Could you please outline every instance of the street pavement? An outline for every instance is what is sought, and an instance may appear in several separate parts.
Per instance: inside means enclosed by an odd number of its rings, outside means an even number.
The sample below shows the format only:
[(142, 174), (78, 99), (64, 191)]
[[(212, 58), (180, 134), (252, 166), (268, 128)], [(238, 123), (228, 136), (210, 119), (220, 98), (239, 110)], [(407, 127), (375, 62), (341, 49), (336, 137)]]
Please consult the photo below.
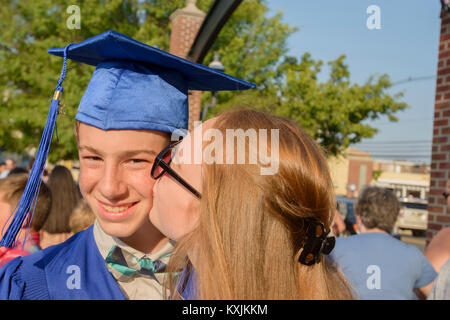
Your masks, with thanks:
[(398, 232), (400, 233), (400, 240), (406, 243), (414, 245), (423, 253), (425, 252), (426, 244), (426, 238), (424, 237), (417, 237), (413, 236), (411, 231), (407, 230), (406, 230)]

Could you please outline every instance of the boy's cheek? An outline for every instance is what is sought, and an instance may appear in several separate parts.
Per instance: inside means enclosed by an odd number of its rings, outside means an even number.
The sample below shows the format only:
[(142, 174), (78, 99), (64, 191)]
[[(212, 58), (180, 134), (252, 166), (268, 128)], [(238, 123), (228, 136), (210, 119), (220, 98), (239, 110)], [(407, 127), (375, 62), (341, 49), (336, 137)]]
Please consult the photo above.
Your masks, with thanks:
[(96, 177), (95, 172), (94, 172), (87, 170), (80, 170), (79, 183), (80, 190), (83, 196), (86, 198), (88, 192), (89, 193), (95, 185)]

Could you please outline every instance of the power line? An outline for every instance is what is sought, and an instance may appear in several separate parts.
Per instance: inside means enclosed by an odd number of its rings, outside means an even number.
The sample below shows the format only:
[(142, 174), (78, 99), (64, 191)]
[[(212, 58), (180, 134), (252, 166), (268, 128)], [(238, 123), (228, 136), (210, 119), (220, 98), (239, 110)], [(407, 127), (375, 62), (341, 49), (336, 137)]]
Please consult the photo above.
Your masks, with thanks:
[(405, 153), (370, 153), (373, 155), (378, 155), (376, 156), (382, 155), (399, 156), (428, 156), (432, 154), (430, 153), (415, 153), (411, 154)]
[(369, 145), (384, 144), (404, 144), (415, 143), (413, 144), (422, 143), (432, 143), (432, 140), (398, 140), (394, 141), (391, 140), (387, 141), (376, 141), (362, 142), (358, 143), (358, 145), (365, 144)]
[(381, 158), (431, 158), (431, 154), (426, 154), (411, 155), (393, 154), (371, 154), (372, 157)]
[(372, 151), (368, 150), (361, 150), (372, 155), (381, 154), (399, 154), (401, 155), (406, 154), (417, 155), (428, 154), (426, 155), (431, 154), (431, 150), (420, 150), (417, 152), (410, 150), (398, 150), (398, 152), (395, 151), (397, 150), (376, 150)]
[(405, 79), (392, 83), (392, 86), (398, 85), (404, 83), (420, 81), (427, 80), (435, 79), (437, 77), (434, 75), (430, 76), (424, 76), (418, 77), (412, 78), (414, 77), (409, 77)]
[(414, 145), (373, 145), (371, 146), (351, 146), (351, 148), (355, 148), (359, 150), (372, 150), (375, 152), (385, 150), (390, 151), (394, 151), (398, 150), (399, 152), (403, 152), (406, 150), (412, 150), (410, 151), (416, 153), (419, 151), (431, 151), (433, 146), (429, 145), (422, 145), (418, 146)]
[(379, 126), (394, 125), (398, 125), (401, 123), (407, 123), (405, 122), (412, 123), (416, 123), (420, 122), (421, 123), (428, 123), (433, 122), (433, 119), (432, 118), (414, 119), (407, 119), (399, 118), (399, 120), (398, 121), (394, 121), (375, 123), (369, 123), (370, 125), (375, 127)]
[(425, 148), (430, 147), (431, 149), (432, 144), (430, 143), (416, 143), (412, 144), (408, 143), (403, 143), (401, 144), (370, 144), (372, 145), (367, 144), (363, 145), (363, 144), (358, 145), (358, 147), (375, 148)]

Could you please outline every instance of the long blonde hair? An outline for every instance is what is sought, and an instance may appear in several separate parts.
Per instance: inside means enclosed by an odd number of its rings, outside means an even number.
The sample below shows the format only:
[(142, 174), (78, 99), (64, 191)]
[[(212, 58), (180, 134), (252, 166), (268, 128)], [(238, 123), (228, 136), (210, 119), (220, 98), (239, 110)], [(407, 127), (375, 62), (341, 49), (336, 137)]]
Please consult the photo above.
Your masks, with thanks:
[[(308, 267), (298, 262), (306, 234), (305, 219), (313, 217), (321, 221), (328, 231), (332, 223), (335, 204), (335, 197), (326, 159), (317, 144), (291, 120), (252, 110), (235, 110), (225, 112), (218, 117), (213, 127), (224, 133), (226, 129), (279, 129), (279, 169), (275, 175), (260, 175), (261, 164), (204, 164), (202, 196), (198, 224), (194, 230), (178, 242), (168, 267), (169, 275), (177, 271), (186, 269), (190, 264), (188, 256), (195, 257), (193, 267), (196, 276), (195, 289), (195, 299), (352, 299), (352, 293), (346, 280), (329, 259), (322, 256), (320, 263)], [(168, 283), (171, 298), (179, 298), (180, 283), (170, 276)], [(249, 158), (249, 146), (246, 140), (246, 157)], [(268, 154), (271, 143), (268, 135)]]

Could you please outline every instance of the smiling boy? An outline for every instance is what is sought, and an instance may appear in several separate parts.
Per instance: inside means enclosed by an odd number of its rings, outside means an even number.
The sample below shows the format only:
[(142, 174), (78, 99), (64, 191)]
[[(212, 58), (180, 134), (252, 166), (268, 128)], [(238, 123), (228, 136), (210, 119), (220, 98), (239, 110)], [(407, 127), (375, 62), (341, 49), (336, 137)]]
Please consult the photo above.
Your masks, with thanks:
[(114, 235), (133, 247), (143, 252), (149, 252), (160, 247), (168, 241), (157, 231), (146, 217), (152, 206), (152, 189), (154, 182), (148, 175), (157, 152), (169, 143), (169, 135), (164, 132), (136, 130), (112, 130), (106, 131), (81, 123), (77, 131), (77, 137), (80, 161), (80, 171), (79, 184), (85, 198), (95, 213), (97, 220), (101, 227), (107, 234)]
[(24, 258), (15, 259), (0, 270), (0, 299), (161, 299), (165, 266), (172, 250), (172, 244), (151, 223), (148, 216), (153, 204), (152, 189), (154, 182), (150, 175), (152, 164), (158, 152), (169, 144), (171, 134), (177, 129), (187, 129), (188, 117), (188, 90), (238, 90), (252, 88), (252, 84), (174, 56), (113, 31), (109, 31), (66, 48), (49, 49), (49, 53), (92, 65), (97, 67), (78, 107), (76, 133), (80, 162), (80, 172), (79, 183), (81, 191), (96, 216), (96, 221), (93, 226), (76, 234), (65, 242)]

